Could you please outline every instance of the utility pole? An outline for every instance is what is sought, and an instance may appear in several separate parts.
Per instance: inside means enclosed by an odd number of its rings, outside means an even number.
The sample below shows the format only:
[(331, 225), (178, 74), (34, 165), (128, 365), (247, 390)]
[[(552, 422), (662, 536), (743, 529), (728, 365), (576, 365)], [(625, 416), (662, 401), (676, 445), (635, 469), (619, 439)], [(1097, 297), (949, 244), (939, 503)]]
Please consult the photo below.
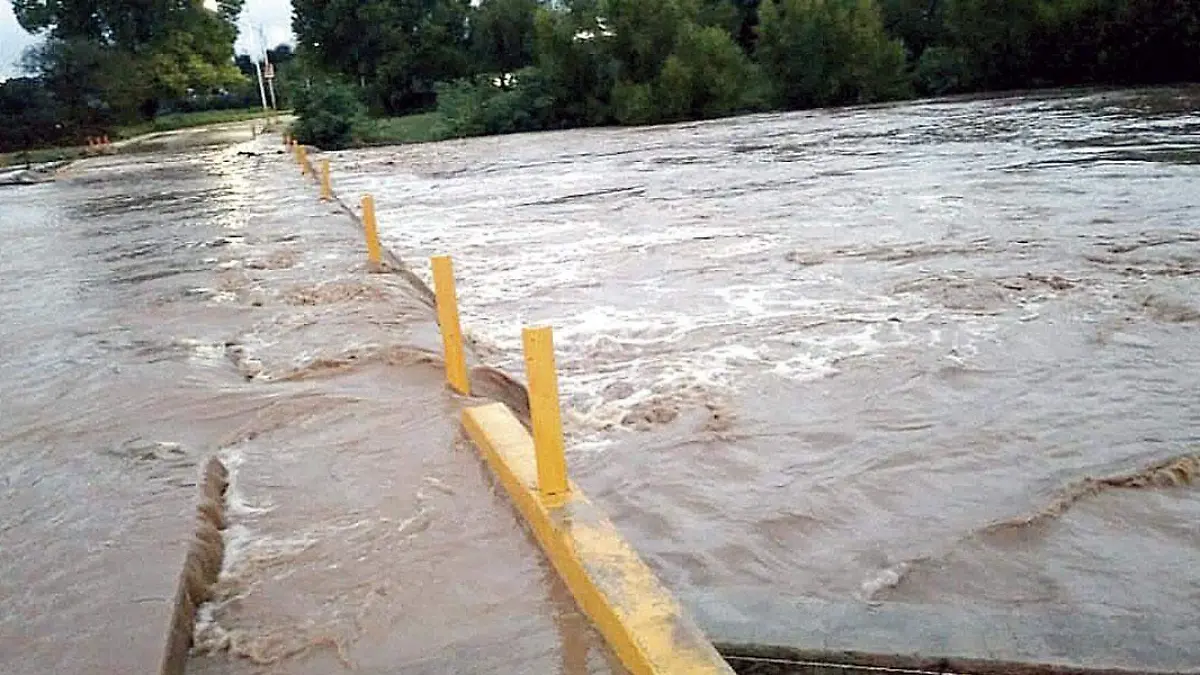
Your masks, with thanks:
[(264, 80), (261, 66), (258, 60), (254, 61), (262, 105), (264, 111), (269, 110), (264, 85)]
[(274, 85), (275, 73), (274, 65), (270, 62), (270, 58), (264, 29), (262, 24), (258, 23), (254, 27), (257, 39), (258, 46), (262, 53), (265, 72), (263, 75), (270, 93), (270, 106), (273, 111), (278, 109)]
[(269, 59), (269, 53), (267, 53), (265, 60), (265, 77), (269, 90), (271, 107), (274, 111), (278, 109), (274, 84), (275, 74), (275, 68)]

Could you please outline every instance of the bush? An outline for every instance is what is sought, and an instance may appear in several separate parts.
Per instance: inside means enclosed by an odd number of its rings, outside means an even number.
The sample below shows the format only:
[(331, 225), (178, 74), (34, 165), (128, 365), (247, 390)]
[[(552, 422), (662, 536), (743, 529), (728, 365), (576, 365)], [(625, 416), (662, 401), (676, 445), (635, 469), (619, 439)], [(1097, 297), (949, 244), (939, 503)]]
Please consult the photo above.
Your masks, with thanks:
[(915, 75), (918, 87), (925, 93), (939, 95), (967, 91), (975, 86), (976, 82), (966, 55), (960, 49), (940, 46), (927, 49), (922, 55), (918, 62)]
[(911, 93), (904, 45), (888, 36), (884, 29), (877, 0), (765, 0), (760, 7), (758, 58), (776, 84), (779, 102), (791, 108), (863, 103), (901, 98)]
[(613, 117), (621, 124), (641, 124), (711, 118), (764, 109), (768, 87), (760, 71), (723, 29), (715, 27), (702, 27), (691, 25), (682, 30), (675, 48), (667, 58), (653, 82), (640, 84), (623, 81), (614, 86), (612, 97)]
[(311, 87), (301, 89), (294, 94), (295, 109), (298, 119), (292, 131), (300, 142), (329, 150), (344, 149), (355, 142), (355, 131), (365, 118), (365, 107), (358, 97), (355, 87), (342, 83), (326, 81), (313, 83)]
[(764, 109), (767, 103), (769, 87), (761, 71), (723, 29), (713, 27), (689, 29), (681, 36), (674, 52), (664, 65), (658, 80), (660, 108), (668, 119), (676, 120), (719, 117)]
[(552, 128), (556, 123), (556, 99), (551, 93), (545, 77), (535, 67), (519, 70), (501, 86), (492, 76), (459, 80), (438, 88), (438, 112), (442, 117), (443, 135), (455, 137), (526, 132)]

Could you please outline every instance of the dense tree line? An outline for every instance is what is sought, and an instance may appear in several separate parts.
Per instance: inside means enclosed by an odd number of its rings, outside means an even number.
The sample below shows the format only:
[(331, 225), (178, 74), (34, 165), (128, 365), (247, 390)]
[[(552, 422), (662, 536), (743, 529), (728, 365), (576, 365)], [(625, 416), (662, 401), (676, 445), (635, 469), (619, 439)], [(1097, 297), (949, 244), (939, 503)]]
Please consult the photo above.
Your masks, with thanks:
[(237, 35), (236, 21), (245, 0), (218, 0), (210, 7), (202, 0), (12, 0), (15, 16), (24, 29), (45, 39), (39, 46), (26, 53), (23, 66), (32, 76), (0, 84), (0, 133), (0, 151), (64, 142), (76, 142), (86, 135), (97, 135), (117, 124), (154, 118), (164, 103), (207, 97), (215, 92), (247, 87), (248, 82), (233, 61), (233, 45)]
[[(893, 100), (910, 96), (1061, 85), (1162, 83), (1200, 80), (1200, 3), (1196, 0), (479, 0), (294, 0), (295, 65), (281, 76), (280, 98), (291, 98), (306, 120), (300, 131), (325, 144), (345, 144), (365, 108), (387, 116), (437, 109), (450, 136), (591, 125), (652, 123), (721, 116), (743, 112)], [(249, 60), (233, 61), (232, 48), (243, 0), (217, 0), (214, 12), (199, 0), (12, 0), (17, 19), (45, 42), (26, 56), (31, 77), (0, 84), (0, 150), (78, 138), (120, 122), (153, 117), (165, 103), (186, 108), (252, 103), (257, 93)]]
[(1066, 85), (1159, 83), (1200, 80), (1200, 1), (1186, 0), (483, 0), (475, 6), (468, 0), (295, 0), (295, 28), (301, 53), (313, 69), (342, 79), (376, 113), (399, 114), (438, 107), (452, 135), (493, 133), (584, 125), (649, 123), (719, 116), (748, 111), (873, 102), (929, 94)]

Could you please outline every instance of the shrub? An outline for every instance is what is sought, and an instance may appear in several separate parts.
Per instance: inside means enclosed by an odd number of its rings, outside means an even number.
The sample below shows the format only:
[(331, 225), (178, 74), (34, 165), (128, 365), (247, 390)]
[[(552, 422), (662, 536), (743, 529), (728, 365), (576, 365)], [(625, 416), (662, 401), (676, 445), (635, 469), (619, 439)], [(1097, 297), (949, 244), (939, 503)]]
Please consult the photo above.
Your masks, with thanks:
[(365, 117), (365, 107), (358, 97), (356, 89), (351, 85), (329, 81), (313, 82), (311, 87), (298, 90), (294, 95), (295, 109), (298, 119), (292, 130), (299, 141), (329, 150), (342, 149), (351, 145), (355, 140), (354, 131)]
[(765, 0), (760, 7), (758, 58), (776, 84), (779, 103), (794, 108), (841, 104), (865, 103), (902, 97), (908, 94), (910, 86), (903, 44), (889, 37), (884, 29), (877, 0)]
[(923, 92), (936, 95), (940, 95), (970, 90), (976, 83), (967, 56), (960, 49), (940, 46), (927, 49), (922, 55), (918, 62), (915, 75), (918, 86)]
[(501, 86), (493, 77), (482, 77), (459, 80), (438, 88), (438, 113), (442, 116), (443, 134), (449, 136), (471, 136), (491, 134), (505, 134), (541, 130), (557, 126), (556, 101), (545, 77), (535, 68), (525, 68), (516, 73)]

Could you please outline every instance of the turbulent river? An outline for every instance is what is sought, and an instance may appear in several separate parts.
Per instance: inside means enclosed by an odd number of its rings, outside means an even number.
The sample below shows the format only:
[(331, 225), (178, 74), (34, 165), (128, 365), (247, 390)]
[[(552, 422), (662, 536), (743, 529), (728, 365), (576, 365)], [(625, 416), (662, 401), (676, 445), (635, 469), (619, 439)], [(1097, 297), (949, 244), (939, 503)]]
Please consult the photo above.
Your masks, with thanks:
[(1200, 596), (1200, 494), (1172, 486), (1196, 468), (1200, 439), (1200, 99), (1195, 90), (1066, 94), (912, 104), (757, 117), (645, 129), (582, 131), (485, 139), (342, 154), (339, 191), (375, 193), (386, 242), (423, 270), (428, 254), (455, 255), (465, 324), (494, 362), (520, 374), (520, 326), (541, 322), (555, 326), (575, 476), (605, 504), (669, 584), (676, 588), (750, 586), (831, 599), (1068, 608), (1099, 613), (1190, 614)]

